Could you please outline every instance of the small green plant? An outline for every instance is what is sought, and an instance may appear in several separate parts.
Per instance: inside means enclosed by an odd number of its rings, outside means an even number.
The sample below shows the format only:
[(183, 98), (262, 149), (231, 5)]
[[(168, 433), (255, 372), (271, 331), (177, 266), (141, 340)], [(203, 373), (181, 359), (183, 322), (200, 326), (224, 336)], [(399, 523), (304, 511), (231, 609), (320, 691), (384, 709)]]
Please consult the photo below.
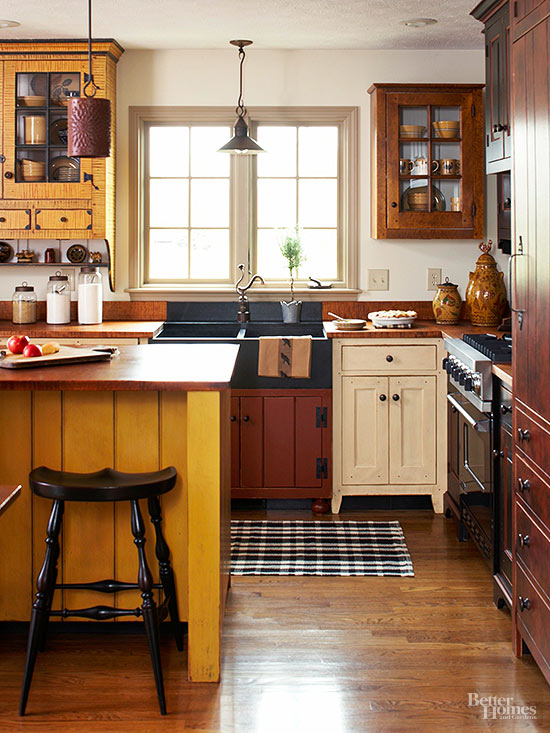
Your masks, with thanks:
[(299, 227), (297, 226), (292, 230), (293, 234), (287, 233), (280, 245), (280, 250), (283, 257), (287, 260), (290, 278), (290, 282), (291, 300), (294, 301), (294, 280), (298, 273), (298, 268), (304, 263), (306, 259), (300, 235)]

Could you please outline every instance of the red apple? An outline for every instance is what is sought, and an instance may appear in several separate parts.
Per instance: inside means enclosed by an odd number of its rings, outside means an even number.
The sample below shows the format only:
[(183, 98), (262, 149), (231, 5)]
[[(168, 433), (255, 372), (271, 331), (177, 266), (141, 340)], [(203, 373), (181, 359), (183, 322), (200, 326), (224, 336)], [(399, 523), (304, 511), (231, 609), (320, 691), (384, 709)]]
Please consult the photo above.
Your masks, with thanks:
[(16, 354), (23, 353), (24, 349), (29, 343), (29, 339), (24, 335), (21, 336), (15, 335), (8, 339), (7, 343), (7, 347), (11, 353)]
[(35, 357), (42, 356), (42, 352), (39, 346), (35, 344), (28, 343), (25, 347), (22, 354), (26, 357)]

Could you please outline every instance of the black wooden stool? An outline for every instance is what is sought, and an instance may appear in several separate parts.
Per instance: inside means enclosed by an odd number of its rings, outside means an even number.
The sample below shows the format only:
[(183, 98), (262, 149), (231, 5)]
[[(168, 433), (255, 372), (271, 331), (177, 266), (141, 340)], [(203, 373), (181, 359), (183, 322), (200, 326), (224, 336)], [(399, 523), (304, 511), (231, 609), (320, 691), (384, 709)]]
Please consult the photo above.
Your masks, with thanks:
[[(48, 624), (50, 616), (77, 617), (102, 620), (131, 615), (143, 617), (153, 668), (161, 715), (166, 713), (163, 678), (160, 657), (158, 623), (170, 614), (177, 648), (181, 651), (183, 647), (173, 572), (170, 562), (170, 551), (161, 529), (161, 510), (158, 496), (171, 490), (175, 484), (177, 473), (173, 466), (156, 472), (131, 474), (119, 472), (109, 468), (90, 474), (72, 473), (52, 470), (42, 466), (32, 471), (29, 476), (30, 489), (37, 495), (54, 501), (47, 528), (45, 559), (37, 579), (37, 594), (32, 607), (25, 669), (20, 702), (19, 714), (24, 715), (38, 649), (44, 651)], [(138, 553), (138, 583), (121, 582), (113, 579), (87, 583), (57, 583), (57, 564), (60, 553), (59, 540), (65, 501), (99, 502), (114, 501), (131, 501), (131, 527)], [(82, 589), (110, 593), (139, 588), (143, 601), (141, 606), (134, 609), (121, 609), (100, 605), (85, 609), (52, 611), (51, 606), (55, 588), (68, 589)], [(156, 540), (155, 552), (159, 565), (160, 583), (154, 583), (145, 555), (145, 528), (139, 505), (139, 499), (147, 499), (150, 518), (155, 528)], [(158, 609), (153, 597), (153, 588), (163, 588), (164, 599)]]

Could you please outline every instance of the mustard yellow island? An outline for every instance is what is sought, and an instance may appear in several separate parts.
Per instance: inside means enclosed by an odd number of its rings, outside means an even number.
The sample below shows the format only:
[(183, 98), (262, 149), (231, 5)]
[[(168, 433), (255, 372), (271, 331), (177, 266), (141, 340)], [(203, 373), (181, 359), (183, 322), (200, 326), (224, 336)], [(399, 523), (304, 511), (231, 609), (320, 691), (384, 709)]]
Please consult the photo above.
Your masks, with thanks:
[[(51, 503), (30, 493), (27, 477), (31, 468), (43, 465), (66, 471), (90, 472), (109, 466), (128, 472), (152, 471), (173, 464), (179, 473), (176, 487), (162, 498), (163, 525), (172, 553), (181, 619), (188, 622), (188, 678), (193, 682), (219, 681), (221, 630), (230, 574), (230, 483), (229, 386), (239, 346), (223, 345), (152, 345), (120, 347), (120, 355), (107, 362), (14, 370), (0, 369), (0, 386), (3, 418), (0, 422), (0, 464), (2, 484), (23, 484), (22, 492), (0, 534), (1, 567), (0, 594), (0, 620), (29, 620), (36, 577), (44, 558), (44, 539)], [(134, 581), (137, 573), (137, 554), (131, 537), (129, 509), (126, 503), (84, 504), (75, 502), (66, 504), (58, 582), (83, 582), (108, 578)], [(80, 607), (97, 603), (97, 593), (77, 591), (56, 591), (53, 608)], [(140, 603), (139, 591), (116, 593), (108, 603), (122, 607)], [(147, 527), (147, 549), (150, 568), (156, 568), (153, 527)]]

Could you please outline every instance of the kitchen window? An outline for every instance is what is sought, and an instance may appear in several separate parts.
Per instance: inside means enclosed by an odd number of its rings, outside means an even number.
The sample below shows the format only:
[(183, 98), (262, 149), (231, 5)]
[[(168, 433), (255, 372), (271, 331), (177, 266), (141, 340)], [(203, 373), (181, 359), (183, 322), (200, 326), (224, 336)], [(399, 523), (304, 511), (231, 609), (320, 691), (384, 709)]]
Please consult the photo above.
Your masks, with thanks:
[(335, 284), (333, 291), (319, 291), (325, 296), (331, 292), (341, 298), (343, 291), (353, 297), (356, 284), (357, 224), (357, 108), (249, 108), (249, 121), (252, 133), (267, 152), (256, 156), (235, 156), (216, 152), (231, 137), (235, 114), (233, 108), (134, 108), (130, 108), (130, 180), (132, 196), (131, 240), (133, 244), (130, 293), (135, 298), (149, 294), (202, 294), (233, 297), (238, 263), (245, 262), (264, 277), (267, 287), (255, 290), (260, 298), (270, 299), (288, 290), (288, 272), (278, 246), (285, 233), (298, 227), (307, 257), (299, 272), (297, 288), (306, 290), (310, 276)]

